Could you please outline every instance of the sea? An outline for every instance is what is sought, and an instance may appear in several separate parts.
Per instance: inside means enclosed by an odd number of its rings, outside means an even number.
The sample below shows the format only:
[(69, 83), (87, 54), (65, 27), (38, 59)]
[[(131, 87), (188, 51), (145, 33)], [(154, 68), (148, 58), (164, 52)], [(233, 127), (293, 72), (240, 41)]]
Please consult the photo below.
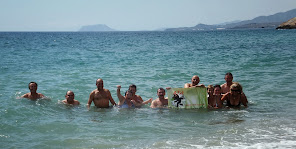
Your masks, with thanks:
[[(152, 31), (122, 32), (0, 32), (0, 147), (5, 149), (24, 148), (36, 149), (59, 148), (84, 149), (95, 148), (207, 148), (296, 148), (296, 88), (296, 30), (250, 29), (248, 30), (232, 30), (177, 32)], [(103, 78), (105, 89), (109, 89), (115, 102), (118, 102), (116, 91), (116, 85), (122, 85), (121, 93), (124, 94), (130, 84), (134, 84), (138, 87), (136, 94), (141, 96), (144, 100), (157, 98), (157, 89), (161, 87), (182, 88), (185, 83), (190, 83), (192, 75), (199, 75), (201, 84), (212, 85), (225, 83), (224, 76), (228, 72), (232, 72), (235, 82), (239, 82), (243, 87), (243, 91), (248, 98), (249, 104), (248, 108), (232, 109), (151, 109), (149, 104), (140, 108), (124, 109), (113, 107), (106, 109), (95, 108), (93, 102), (89, 110), (86, 106), (90, 92), (96, 89), (96, 79)], [(34, 101), (21, 98), (23, 94), (29, 92), (28, 85), (32, 80), (38, 83), (38, 92), (44, 94), (47, 98)], [(75, 99), (81, 102), (80, 106), (71, 106), (62, 104), (61, 100), (65, 99), (65, 95), (68, 90), (72, 90), (75, 94)]]

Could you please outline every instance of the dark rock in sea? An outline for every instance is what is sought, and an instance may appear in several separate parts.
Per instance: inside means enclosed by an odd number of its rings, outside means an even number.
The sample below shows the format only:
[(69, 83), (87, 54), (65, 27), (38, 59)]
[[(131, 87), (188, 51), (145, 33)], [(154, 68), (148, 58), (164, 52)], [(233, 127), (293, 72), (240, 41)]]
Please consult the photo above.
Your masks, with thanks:
[(296, 17), (295, 17), (291, 19), (286, 22), (283, 23), (279, 25), (276, 29), (296, 29)]
[(98, 25), (94, 25), (82, 26), (80, 30), (78, 31), (83, 32), (95, 32), (110, 31), (117, 31), (111, 28), (106, 25), (102, 24), (96, 24)]

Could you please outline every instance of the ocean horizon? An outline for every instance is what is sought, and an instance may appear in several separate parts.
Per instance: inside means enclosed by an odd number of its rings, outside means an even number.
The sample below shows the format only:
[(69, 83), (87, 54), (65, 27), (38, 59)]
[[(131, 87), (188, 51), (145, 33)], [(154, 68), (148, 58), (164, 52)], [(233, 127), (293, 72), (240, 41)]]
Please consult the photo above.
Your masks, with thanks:
[[(295, 36), (296, 30), (251, 29), (249, 30), (228, 30), (184, 32), (140, 31), (114, 32), (0, 32), (0, 73), (0, 98), (2, 102), (0, 106), (1, 123), (0, 132), (0, 145), (4, 148), (222, 148), (296, 148), (295, 105), (296, 92), (294, 88), (296, 67), (296, 48)], [(90, 92), (96, 88), (96, 80), (101, 77), (104, 81), (104, 87), (110, 90), (113, 99), (117, 104), (116, 85), (122, 85), (121, 94), (125, 92), (131, 83), (137, 85), (137, 92), (144, 100), (157, 98), (157, 89), (163, 87), (182, 88), (185, 83), (190, 83), (192, 75), (199, 75), (201, 84), (212, 85), (225, 83), (224, 76), (228, 72), (232, 72), (235, 81), (241, 84), (249, 102), (249, 108), (233, 109), (151, 109), (148, 104), (141, 108), (127, 109), (122, 109), (115, 107), (105, 109), (95, 108), (93, 102), (89, 110), (86, 106)], [(43, 94), (48, 98), (34, 101), (20, 98), (23, 94), (29, 92), (28, 85), (32, 80), (38, 83), (38, 92)], [(72, 107), (60, 103), (69, 89), (75, 93), (75, 99), (80, 102), (80, 106)]]

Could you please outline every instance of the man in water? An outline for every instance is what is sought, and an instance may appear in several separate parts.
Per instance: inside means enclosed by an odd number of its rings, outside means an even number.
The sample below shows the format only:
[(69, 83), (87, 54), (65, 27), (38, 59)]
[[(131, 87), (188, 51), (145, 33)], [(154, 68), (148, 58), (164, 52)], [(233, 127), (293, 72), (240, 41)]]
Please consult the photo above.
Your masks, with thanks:
[(143, 102), (143, 100), (141, 96), (137, 95), (136, 94), (137, 89), (136, 91), (136, 85), (132, 84), (129, 86), (129, 89), (132, 93), (132, 100), (134, 100), (137, 104), (136, 105), (140, 104), (138, 105), (141, 105)]
[(109, 108), (109, 100), (113, 105), (117, 105), (116, 104), (113, 99), (109, 90), (104, 88), (103, 81), (102, 79), (97, 79), (96, 83), (97, 89), (93, 90), (90, 94), (87, 106), (88, 106), (88, 109), (93, 101), (95, 105), (98, 108)]
[(74, 99), (75, 95), (74, 96), (74, 92), (69, 90), (69, 92), (68, 90), (65, 96), (66, 99), (62, 101), (63, 103), (73, 105), (80, 105), (80, 102), (79, 101)]
[(151, 106), (149, 107), (154, 108), (162, 108), (167, 107), (168, 103), (168, 98), (165, 98), (165, 90), (163, 88), (159, 88), (157, 91), (157, 94), (159, 98), (156, 99), (152, 101)]
[(190, 83), (186, 83), (184, 86), (184, 88), (201, 87), (206, 87), (202, 84), (198, 85), (200, 81), (199, 77), (196, 75), (194, 75), (191, 80), (191, 85)]
[(230, 91), (230, 87), (233, 83), (232, 80), (233, 82), (233, 77), (232, 73), (229, 72), (225, 74), (225, 78), (224, 78), (226, 82), (227, 83), (225, 83), (221, 85), (222, 93), (223, 94), (225, 94)]
[(23, 98), (27, 98), (32, 100), (36, 100), (40, 98), (43, 98), (44, 96), (43, 94), (39, 93), (37, 93), (37, 88), (38, 86), (36, 82), (30, 82), (28, 85), (28, 87), (30, 91), (30, 93), (27, 93), (20, 97)]

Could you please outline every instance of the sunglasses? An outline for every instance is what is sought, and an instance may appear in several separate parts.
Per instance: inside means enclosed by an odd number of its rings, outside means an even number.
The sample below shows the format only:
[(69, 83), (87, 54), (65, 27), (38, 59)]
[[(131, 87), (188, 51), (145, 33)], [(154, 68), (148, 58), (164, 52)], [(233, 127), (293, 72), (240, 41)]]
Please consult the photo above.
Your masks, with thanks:
[(239, 90), (235, 90), (231, 89), (232, 92), (239, 92)]

